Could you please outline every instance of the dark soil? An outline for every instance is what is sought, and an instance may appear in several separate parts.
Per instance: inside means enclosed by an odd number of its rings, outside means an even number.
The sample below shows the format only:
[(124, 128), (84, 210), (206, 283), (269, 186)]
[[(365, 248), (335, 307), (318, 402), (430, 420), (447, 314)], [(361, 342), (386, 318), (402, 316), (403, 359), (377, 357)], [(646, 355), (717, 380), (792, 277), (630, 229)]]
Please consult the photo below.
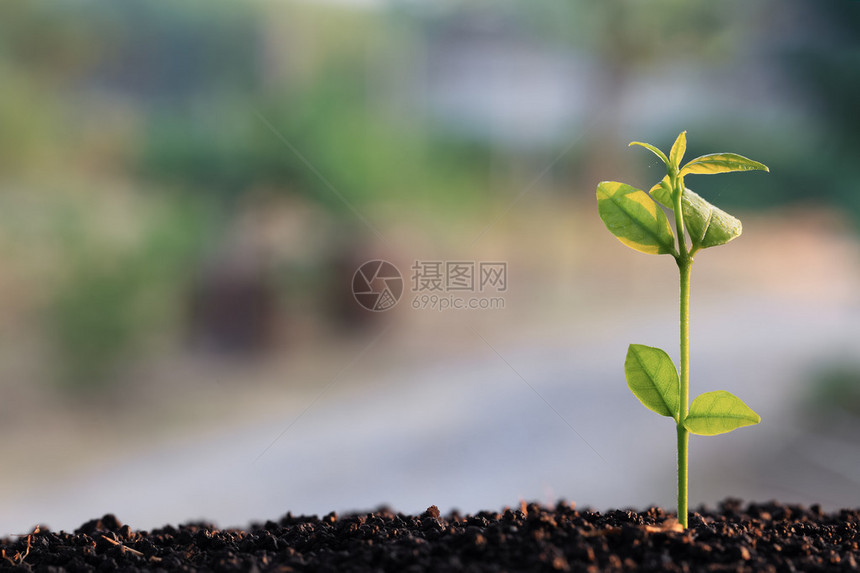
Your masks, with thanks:
[(689, 529), (682, 532), (671, 515), (656, 507), (641, 513), (633, 511), (591, 512), (560, 502), (554, 509), (531, 504), (500, 512), (441, 516), (434, 505), (421, 515), (406, 515), (385, 510), (364, 514), (299, 517), (288, 514), (278, 521), (252, 525), (248, 530), (220, 530), (208, 524), (198, 523), (137, 532), (110, 515), (88, 522), (73, 533), (53, 532), (42, 527), (15, 540), (0, 539), (0, 568), (27, 571), (313, 571), (328, 572), (511, 571), (847, 571), (859, 568), (860, 510), (847, 510), (825, 515), (817, 505), (810, 508), (776, 503), (742, 505), (736, 500), (726, 500), (715, 512), (704, 508), (691, 515)]

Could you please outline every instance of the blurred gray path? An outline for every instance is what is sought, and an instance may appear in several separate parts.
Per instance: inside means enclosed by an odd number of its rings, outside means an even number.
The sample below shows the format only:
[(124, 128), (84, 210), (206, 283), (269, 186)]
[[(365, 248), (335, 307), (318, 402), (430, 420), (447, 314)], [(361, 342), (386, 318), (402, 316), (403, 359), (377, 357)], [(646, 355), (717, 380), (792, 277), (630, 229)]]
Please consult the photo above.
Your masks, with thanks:
[[(675, 359), (676, 329), (672, 318), (655, 317), (614, 332), (595, 330), (593, 338), (584, 340), (582, 325), (571, 324), (570, 335), (513, 346), (496, 340), (493, 332), (478, 332), (490, 345), (466, 359), (446, 361), (443, 356), (417, 371), (384, 371), (372, 390), (364, 392), (348, 372), (296, 421), (311, 400), (283, 404), (283, 414), (269, 419), (249, 420), (245, 427), (190, 438), (150, 451), (136, 452), (63, 481), (26, 490), (1, 492), (0, 534), (25, 532), (39, 521), (55, 529), (73, 529), (88, 519), (109, 511), (138, 529), (202, 518), (226, 527), (277, 518), (288, 510), (295, 514), (370, 509), (385, 503), (404, 512), (419, 511), (434, 503), (444, 510), (497, 509), (523, 499), (552, 502), (561, 497), (600, 509), (658, 504), (674, 507), (674, 429), (671, 422), (644, 409), (626, 389), (621, 368), (628, 341), (666, 347)], [(693, 394), (721, 388), (736, 393), (762, 415), (763, 425), (712, 438), (691, 438), (691, 506), (731, 496), (835, 505), (857, 505), (851, 495), (860, 480), (860, 445), (854, 440), (818, 442), (793, 425), (806, 374), (824, 357), (860, 355), (860, 308), (833, 307), (826, 302), (799, 310), (769, 299), (745, 299), (723, 306), (697, 309), (692, 334)], [(815, 468), (833, 458), (841, 461), (836, 468), (853, 488), (819, 490), (827, 470)], [(824, 460), (797, 462), (805, 455), (824, 456)], [(799, 463), (806, 473), (785, 469)]]

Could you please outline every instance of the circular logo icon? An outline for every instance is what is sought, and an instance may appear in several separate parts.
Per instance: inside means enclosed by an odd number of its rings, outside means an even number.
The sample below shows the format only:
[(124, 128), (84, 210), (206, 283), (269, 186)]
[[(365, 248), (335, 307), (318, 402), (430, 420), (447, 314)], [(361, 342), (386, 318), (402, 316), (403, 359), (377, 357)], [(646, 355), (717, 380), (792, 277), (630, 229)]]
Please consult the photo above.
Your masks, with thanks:
[(403, 293), (403, 279), (399, 271), (392, 263), (382, 260), (373, 260), (364, 263), (356, 270), (352, 282), (352, 291), (355, 299), (361, 306), (370, 311), (379, 312), (387, 310), (395, 306)]

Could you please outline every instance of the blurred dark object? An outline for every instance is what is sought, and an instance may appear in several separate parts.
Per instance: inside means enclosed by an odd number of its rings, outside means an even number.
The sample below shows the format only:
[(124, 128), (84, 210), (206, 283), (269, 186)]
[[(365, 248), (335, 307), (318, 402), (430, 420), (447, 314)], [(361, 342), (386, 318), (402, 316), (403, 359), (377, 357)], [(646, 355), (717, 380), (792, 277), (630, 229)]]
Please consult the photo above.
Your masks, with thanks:
[(214, 353), (236, 356), (252, 356), (268, 350), (274, 342), (277, 292), (263, 266), (255, 257), (235, 254), (214, 260), (204, 265), (196, 280), (192, 291), (190, 305), (190, 334), (193, 347)]
[(327, 295), (328, 299), (327, 309), (328, 315), (335, 325), (344, 329), (357, 329), (369, 326), (376, 323), (381, 316), (377, 313), (367, 310), (356, 301), (352, 290), (354, 274), (363, 263), (379, 257), (369, 256), (369, 250), (359, 247), (345, 247), (334, 254), (330, 263), (331, 279)]

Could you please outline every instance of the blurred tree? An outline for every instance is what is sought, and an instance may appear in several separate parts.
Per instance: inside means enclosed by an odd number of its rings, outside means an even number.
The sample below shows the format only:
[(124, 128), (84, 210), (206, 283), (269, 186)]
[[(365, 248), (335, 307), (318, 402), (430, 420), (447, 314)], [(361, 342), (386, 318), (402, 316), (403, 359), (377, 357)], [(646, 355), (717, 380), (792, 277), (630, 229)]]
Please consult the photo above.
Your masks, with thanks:
[(806, 191), (814, 196), (825, 196), (838, 206), (849, 208), (860, 225), (860, 161), (860, 116), (857, 112), (860, 99), (860, 2), (822, 2), (814, 0), (793, 0), (792, 5), (796, 15), (797, 33), (787, 37), (782, 52), (782, 63), (788, 75), (794, 78), (811, 102), (811, 110), (820, 122), (821, 134), (812, 134), (810, 140), (816, 143), (813, 162), (815, 179)]
[[(297, 4), (285, 9), (196, 0), (178, 5), (131, 0), (124, 2), (35, 4), (16, 2), (0, 4), (0, 118), (0, 177), (28, 164), (40, 178), (60, 178), (77, 215), (56, 230), (59, 253), (55, 297), (46, 307), (46, 331), (56, 351), (58, 377), (69, 386), (98, 388), (111, 380), (117, 366), (155, 332), (169, 333), (166, 324), (188, 315), (181, 307), (196, 268), (206, 258), (195, 241), (227, 242), (232, 220), (242, 215), (242, 198), (263, 188), (284, 195), (298, 195), (321, 206), (343, 222), (354, 223), (356, 218), (339, 195), (363, 212), (385, 203), (461, 213), (480, 200), (487, 159), (485, 147), (431, 132), (419, 121), (396, 124), (387, 119), (385, 106), (368, 87), (379, 72), (370, 47), (381, 32), (381, 13)], [(125, 181), (146, 207), (130, 214), (128, 224), (143, 230), (128, 248), (116, 249), (100, 207), (112, 201), (108, 190), (119, 181)], [(306, 297), (321, 290), (321, 282), (331, 275), (323, 259), (296, 272), (280, 269), (278, 276), (303, 276), (289, 283), (291, 296)], [(107, 136), (111, 152), (90, 163), (82, 138), (93, 131)], [(44, 211), (57, 210), (47, 194)], [(280, 47), (296, 48), (295, 53), (281, 54)]]
[(826, 203), (849, 215), (860, 225), (860, 165), (855, 159), (860, 153), (860, 117), (855, 112), (856, 102), (860, 100), (860, 5), (856, 2), (821, 2), (814, 0), (772, 0), (758, 18), (763, 31), (755, 37), (756, 73), (767, 77), (780, 88), (770, 97), (782, 98), (772, 104), (784, 107), (783, 122), (762, 122), (762, 128), (752, 128), (744, 114), (722, 117), (706, 126), (705, 138), (692, 140), (687, 153), (696, 154), (704, 150), (731, 146), (739, 131), (745, 134), (742, 153), (761, 158), (772, 169), (768, 176), (732, 177), (730, 186), (709, 177), (696, 182), (697, 188), (707, 194), (717, 194), (727, 207), (739, 206), (754, 208), (789, 202), (811, 202)]
[(46, 310), (50, 326), (48, 331), (58, 358), (56, 378), (61, 385), (73, 390), (94, 390), (116, 381), (117, 367), (154, 333), (160, 334), (180, 332), (183, 326), (185, 296), (193, 278), (189, 263), (199, 257), (202, 244), (213, 222), (199, 201), (164, 197), (154, 201), (151, 197), (140, 205), (151, 213), (138, 222), (141, 228), (134, 239), (120, 246), (109, 240), (97, 226), (86, 222), (94, 217), (89, 213), (68, 214), (71, 221), (57, 230), (62, 236), (66, 258), (65, 278), (56, 287), (55, 296)]

